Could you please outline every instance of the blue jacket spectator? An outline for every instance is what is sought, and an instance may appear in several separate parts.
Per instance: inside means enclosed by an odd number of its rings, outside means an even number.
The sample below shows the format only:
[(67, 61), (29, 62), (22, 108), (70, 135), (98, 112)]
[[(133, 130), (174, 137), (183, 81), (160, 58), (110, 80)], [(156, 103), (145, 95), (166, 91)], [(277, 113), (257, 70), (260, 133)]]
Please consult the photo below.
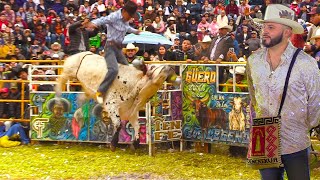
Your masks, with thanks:
[(56, 1), (52, 6), (51, 8), (57, 13), (55, 14), (61, 15), (59, 14), (63, 14), (64, 5), (61, 3), (61, 0), (56, 0)]

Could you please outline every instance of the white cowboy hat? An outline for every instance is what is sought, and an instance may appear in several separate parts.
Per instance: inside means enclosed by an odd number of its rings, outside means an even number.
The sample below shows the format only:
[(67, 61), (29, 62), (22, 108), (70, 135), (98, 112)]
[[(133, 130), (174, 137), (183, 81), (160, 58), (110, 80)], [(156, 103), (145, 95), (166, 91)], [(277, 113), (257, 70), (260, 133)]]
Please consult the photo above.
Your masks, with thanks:
[(147, 10), (150, 11), (152, 11), (153, 10), (152, 6), (148, 6)]
[(246, 60), (242, 57), (241, 56), (238, 60), (238, 62), (246, 62)]
[(56, 75), (55, 71), (48, 69), (50, 70), (46, 70), (45, 72), (45, 75)]
[(311, 37), (310, 40), (317, 39), (315, 38), (320, 38), (320, 29), (317, 29), (317, 30), (314, 36)]
[(228, 29), (228, 32), (231, 32), (232, 31), (232, 27), (229, 25), (225, 23), (223, 23), (219, 25), (219, 29)]
[[(237, 74), (244, 75), (246, 70), (247, 69), (243, 66), (239, 66), (235, 67), (235, 74)], [(234, 69), (230, 69), (229, 72), (232, 74), (234, 74)]]
[(202, 41), (204, 43), (211, 42), (213, 40), (209, 37), (211, 36), (205, 35)]
[(295, 34), (302, 34), (304, 31), (303, 27), (297, 22), (294, 20), (295, 14), (295, 12), (289, 8), (283, 5), (279, 4), (269, 4), (266, 9), (265, 16), (264, 20), (255, 18), (254, 21), (260, 23), (265, 23), (269, 22), (276, 23), (288, 26), (292, 28), (292, 32)]
[(186, 10), (185, 14), (190, 14), (190, 10)]
[(139, 47), (137, 47), (133, 44), (132, 43), (128, 43), (126, 47), (127, 48), (124, 48), (122, 49), (123, 53), (126, 53), (127, 50), (131, 50), (134, 49), (137, 53), (139, 51)]
[(168, 21), (175, 21), (176, 20), (175, 17), (171, 16), (172, 17), (168, 18)]
[(54, 46), (58, 46), (60, 50), (61, 47), (61, 44), (57, 43), (59, 42), (54, 42), (51, 46), (52, 49)]

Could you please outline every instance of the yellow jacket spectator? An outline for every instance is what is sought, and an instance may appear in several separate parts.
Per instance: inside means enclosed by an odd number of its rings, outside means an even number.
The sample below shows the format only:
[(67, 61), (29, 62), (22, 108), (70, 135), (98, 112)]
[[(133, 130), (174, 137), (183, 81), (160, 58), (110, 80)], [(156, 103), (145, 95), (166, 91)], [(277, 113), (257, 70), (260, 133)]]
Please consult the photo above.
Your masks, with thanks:
[(232, 74), (236, 73), (235, 74), (235, 82), (236, 84), (235, 91), (233, 91), (233, 78), (228, 79), (226, 83), (227, 84), (231, 86), (226, 86), (223, 88), (223, 92), (248, 92), (248, 88), (246, 87), (240, 87), (236, 85), (247, 85), (247, 80), (245, 74), (245, 70), (246, 70), (244, 66), (238, 66), (234, 68), (236, 69), (231, 69), (228, 71)]

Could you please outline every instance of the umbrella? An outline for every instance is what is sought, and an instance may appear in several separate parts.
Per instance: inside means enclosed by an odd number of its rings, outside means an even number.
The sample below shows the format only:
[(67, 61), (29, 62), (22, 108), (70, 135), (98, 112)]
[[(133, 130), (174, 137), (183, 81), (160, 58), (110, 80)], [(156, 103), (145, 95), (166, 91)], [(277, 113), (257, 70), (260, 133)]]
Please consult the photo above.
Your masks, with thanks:
[(142, 32), (138, 35), (132, 34), (126, 35), (122, 44), (134, 43), (139, 44), (160, 45), (158, 44), (165, 45), (173, 45), (173, 42), (169, 40), (165, 37), (159, 34), (148, 32)]

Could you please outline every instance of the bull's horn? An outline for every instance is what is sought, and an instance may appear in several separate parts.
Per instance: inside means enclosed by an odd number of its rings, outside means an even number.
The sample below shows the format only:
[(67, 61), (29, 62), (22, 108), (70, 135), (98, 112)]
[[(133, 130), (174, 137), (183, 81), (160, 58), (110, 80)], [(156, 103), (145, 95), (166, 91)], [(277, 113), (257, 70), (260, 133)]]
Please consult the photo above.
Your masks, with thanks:
[(210, 94), (205, 94), (207, 95), (200, 100), (202, 102), (207, 102), (210, 96), (208, 95)]

